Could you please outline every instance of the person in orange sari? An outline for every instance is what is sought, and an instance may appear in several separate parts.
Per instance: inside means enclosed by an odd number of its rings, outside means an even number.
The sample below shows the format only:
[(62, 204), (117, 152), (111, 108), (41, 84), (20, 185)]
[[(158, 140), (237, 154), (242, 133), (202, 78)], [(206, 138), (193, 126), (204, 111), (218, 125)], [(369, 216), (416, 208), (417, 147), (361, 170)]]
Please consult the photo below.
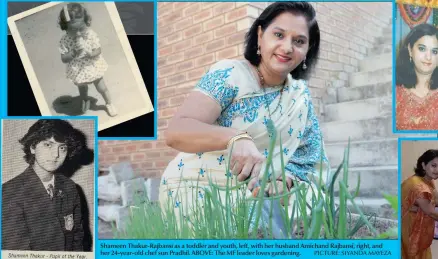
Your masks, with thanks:
[(435, 221), (438, 221), (438, 212), (435, 211), (436, 200), (435, 195), (436, 191), (435, 187), (434, 180), (438, 179), (438, 150), (428, 150), (419, 157), (415, 170), (415, 174), (404, 181), (401, 186), (402, 196), (401, 206), (402, 232), (401, 238), (402, 242), (402, 259), (432, 259), (431, 249), (430, 247), (434, 238), (434, 231)]
[(438, 62), (438, 29), (430, 24), (421, 24), (414, 27), (406, 37), (400, 47), (396, 62), (396, 130), (438, 130), (438, 73), (436, 69)]

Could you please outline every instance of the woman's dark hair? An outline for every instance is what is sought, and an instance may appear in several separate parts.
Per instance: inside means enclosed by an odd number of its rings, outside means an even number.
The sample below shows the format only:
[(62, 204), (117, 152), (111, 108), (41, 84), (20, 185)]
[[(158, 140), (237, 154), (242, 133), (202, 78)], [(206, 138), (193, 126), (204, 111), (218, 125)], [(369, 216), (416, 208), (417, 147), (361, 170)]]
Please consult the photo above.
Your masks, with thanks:
[(416, 168), (415, 166), (414, 172), (415, 170), (415, 175), (422, 177), (424, 177), (426, 174), (425, 170), (423, 168), (422, 163), (424, 163), (426, 165), (431, 161), (436, 158), (438, 157), (438, 150), (432, 149), (425, 151), (419, 158), (418, 157)]
[(285, 12), (291, 13), (295, 15), (301, 15), (305, 17), (307, 21), (309, 30), (309, 49), (305, 59), (306, 63), (307, 69), (303, 69), (303, 61), (290, 73), (294, 79), (308, 79), (309, 76), (318, 59), (320, 40), (320, 33), (318, 24), (315, 18), (316, 12), (310, 3), (306, 2), (277, 2), (268, 6), (254, 22), (245, 37), (245, 47), (244, 56), (249, 62), (255, 66), (259, 65), (261, 61), (261, 57), (257, 55), (258, 43), (258, 27), (261, 26), (263, 32), (268, 27), (277, 16)]
[[(414, 27), (400, 44), (396, 61), (396, 85), (401, 86), (408, 88), (414, 88), (417, 83), (417, 78), (413, 61), (411, 62), (408, 47), (413, 48), (415, 43), (421, 38), (426, 35), (430, 36), (434, 36), (438, 38), (438, 29), (430, 24), (424, 23)], [(430, 85), (431, 89), (438, 89), (438, 71), (436, 68), (432, 75)]]
[[(85, 7), (84, 8), (81, 4), (75, 3), (69, 3), (67, 6), (68, 12), (71, 19), (76, 18), (84, 18), (84, 21), (87, 26), (90, 26), (91, 24), (92, 17), (88, 13)], [(68, 22), (66, 21), (66, 17), (64, 11), (64, 7), (60, 12), (58, 20), (58, 23), (62, 31), (63, 30), (67, 30), (68, 26)]]
[(23, 150), (25, 154), (24, 159), (29, 165), (33, 165), (35, 158), (34, 154), (32, 154), (30, 149), (35, 147), (39, 142), (49, 139), (53, 137), (56, 142), (67, 144), (67, 155), (66, 160), (71, 159), (81, 152), (80, 151), (83, 149), (84, 142), (80, 140), (81, 132), (73, 127), (69, 122), (58, 119), (43, 119), (39, 120), (31, 126), (25, 136), (18, 141), (23, 146)]

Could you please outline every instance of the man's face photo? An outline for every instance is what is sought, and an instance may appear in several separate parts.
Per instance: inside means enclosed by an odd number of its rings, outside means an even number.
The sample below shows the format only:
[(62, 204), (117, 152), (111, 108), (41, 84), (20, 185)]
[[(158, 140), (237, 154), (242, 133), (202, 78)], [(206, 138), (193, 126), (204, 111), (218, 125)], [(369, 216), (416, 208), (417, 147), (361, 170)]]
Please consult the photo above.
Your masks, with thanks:
[(67, 149), (67, 144), (57, 142), (52, 136), (52, 138), (39, 142), (33, 149), (31, 146), (31, 152), (35, 157), (35, 166), (39, 166), (42, 169), (48, 172), (53, 172), (59, 168), (63, 163), (67, 155), (68, 150)]
[(91, 252), (93, 248), (94, 208), (95, 147), (96, 121), (89, 119), (70, 120), (52, 119), (28, 120), (6, 119), (0, 121), (2, 128), (1, 144), (2, 148), (1, 161), (3, 166), (2, 170), (1, 239), (2, 250), (25, 251)]

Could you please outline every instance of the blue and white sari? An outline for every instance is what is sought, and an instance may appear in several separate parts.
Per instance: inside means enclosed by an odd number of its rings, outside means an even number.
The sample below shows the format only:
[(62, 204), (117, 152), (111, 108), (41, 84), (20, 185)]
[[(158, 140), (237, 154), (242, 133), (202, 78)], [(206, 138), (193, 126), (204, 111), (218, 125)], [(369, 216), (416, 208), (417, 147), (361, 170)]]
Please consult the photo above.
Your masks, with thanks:
[[(252, 70), (248, 61), (244, 60), (223, 60), (213, 65), (196, 86), (194, 91), (200, 91), (217, 102), (223, 110), (215, 123), (220, 126), (235, 128), (248, 133), (253, 139), (261, 154), (268, 158), (272, 134), (268, 130), (268, 120), (271, 119), (277, 132), (275, 147), (272, 156), (272, 163), (275, 171), (270, 173), (270, 180), (282, 176), (281, 156), (283, 156), (285, 174), (301, 182), (305, 182), (310, 185), (320, 176), (320, 170), (323, 170), (323, 175), (328, 176), (329, 165), (325, 153), (324, 146), (318, 119), (315, 113), (310, 93), (306, 81), (293, 79), (290, 74), (284, 85), (262, 89), (260, 86), (257, 73)], [(193, 200), (192, 194), (187, 194), (186, 188), (181, 188), (189, 183), (193, 186), (209, 186), (208, 177), (215, 183), (223, 187), (227, 184), (227, 178), (232, 178), (234, 183), (235, 176), (227, 172), (226, 168), (229, 150), (218, 151), (192, 154), (188, 153), (180, 153), (170, 162), (163, 175), (160, 190), (160, 201), (165, 205), (171, 196), (174, 200), (176, 210), (182, 204), (190, 206)], [(195, 198), (202, 199), (203, 195), (200, 191)], [(262, 175), (266, 166), (263, 164)], [(175, 198), (176, 193), (181, 194)]]

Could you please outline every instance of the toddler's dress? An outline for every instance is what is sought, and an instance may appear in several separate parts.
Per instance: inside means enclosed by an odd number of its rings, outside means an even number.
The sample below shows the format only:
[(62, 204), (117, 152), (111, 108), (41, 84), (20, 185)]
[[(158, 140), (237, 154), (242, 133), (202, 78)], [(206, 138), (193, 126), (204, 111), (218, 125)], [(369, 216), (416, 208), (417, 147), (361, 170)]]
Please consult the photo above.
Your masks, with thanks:
[[(108, 65), (104, 59), (101, 54), (91, 58), (86, 57), (80, 58), (75, 58), (67, 64), (66, 75), (67, 78), (77, 85), (90, 83), (102, 77), (108, 68)], [(82, 37), (72, 36), (67, 33), (62, 36), (60, 43), (59, 50), (61, 54), (65, 54), (72, 51), (76, 48), (75, 44), (77, 40), (82, 40), (86, 50), (91, 51), (101, 47), (100, 42), (98, 36), (92, 29), (88, 28), (88, 29), (82, 32)]]

